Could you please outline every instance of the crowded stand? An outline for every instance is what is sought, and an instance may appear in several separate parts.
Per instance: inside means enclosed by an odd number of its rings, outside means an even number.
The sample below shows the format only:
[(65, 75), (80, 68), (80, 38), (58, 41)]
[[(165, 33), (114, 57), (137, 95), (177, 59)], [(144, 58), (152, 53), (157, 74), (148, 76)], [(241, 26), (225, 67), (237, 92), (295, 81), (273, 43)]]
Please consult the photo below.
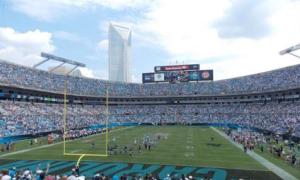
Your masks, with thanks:
[[(0, 121), (3, 128), (0, 129), (0, 137), (21, 135), (36, 134), (43, 132), (49, 132), (57, 130), (61, 130), (63, 127), (63, 109), (64, 109), (62, 104), (52, 104), (36, 103), (5, 101), (0, 101)], [(67, 127), (70, 129), (76, 129), (91, 126), (89, 125), (99, 124), (103, 123), (105, 117), (98, 118), (99, 113), (104, 112), (104, 107), (80, 106), (74, 106), (76, 105), (67, 107)]]
[[(0, 179), (3, 180), (10, 180), (14, 179), (19, 180), (45, 180), (43, 179), (50, 180), (83, 180), (87, 179), (85, 176), (80, 174), (79, 169), (79, 167), (73, 167), (71, 175), (61, 174), (48, 174), (48, 171), (49, 167), (45, 168), (47, 169), (43, 169), (37, 168), (34, 172), (29, 169), (17, 169), (13, 167), (8, 170), (0, 172)], [(125, 180), (129, 179), (136, 180), (159, 180), (163, 178), (158, 177), (157, 175), (147, 174), (144, 176), (137, 175), (135, 176), (130, 176), (125, 174), (121, 176), (113, 175), (115, 176), (109, 177), (111, 176), (106, 176), (102, 173), (101, 172), (96, 174), (92, 177), (88, 179), (95, 180)], [(196, 178), (191, 175), (183, 175), (185, 174), (177, 175), (179, 174), (171, 175), (167, 174), (167, 176), (162, 179), (167, 180), (175, 179), (180, 180), (195, 180)]]
[(285, 161), (289, 164), (293, 166), (295, 166), (299, 165), (300, 161), (299, 156), (300, 158), (300, 144), (298, 144), (291, 140), (285, 139), (278, 135), (269, 135), (267, 136), (261, 133), (249, 130), (239, 130), (225, 129), (226, 134), (235, 142), (236, 142), (243, 146), (244, 151), (247, 152), (248, 150), (252, 151), (256, 149), (256, 150), (262, 152), (260, 153), (264, 153), (264, 151), (268, 151), (271, 154)]
[[(284, 134), (289, 133), (294, 136), (299, 136), (300, 132), (299, 130), (300, 122), (299, 114), (300, 110), (300, 102), (272, 102), (268, 103), (232, 104), (174, 105), (121, 105), (109, 107), (109, 123), (156, 123), (154, 124), (172, 123), (189, 124), (194, 123), (214, 123), (233, 124), (267, 130), (279, 134)], [(62, 130), (63, 126), (63, 104), (38, 103), (11, 101), (0, 101), (0, 121), (3, 128), (0, 129), (0, 137), (34, 134), (53, 131)], [(106, 117), (106, 107), (102, 105), (78, 105), (74, 104), (67, 107), (67, 125), (68, 129), (79, 129), (104, 124)]]
[(171, 83), (151, 84), (121, 83), (87, 78), (68, 76), (64, 76), (44, 71), (0, 61), (0, 84), (8, 86), (55, 92), (60, 93), (64, 93), (65, 81), (67, 79), (67, 93), (70, 94), (92, 96), (105, 96), (106, 91), (106, 87), (108, 87), (110, 96), (145, 96), (186, 95), (218, 95), (235, 94), (250, 93), (266, 91), (287, 90), (285, 89), (299, 88), (300, 80), (299, 69), (300, 71), (300, 65), (296, 65), (267, 72), (224, 80), (204, 82), (189, 83), (185, 82), (172, 84)]

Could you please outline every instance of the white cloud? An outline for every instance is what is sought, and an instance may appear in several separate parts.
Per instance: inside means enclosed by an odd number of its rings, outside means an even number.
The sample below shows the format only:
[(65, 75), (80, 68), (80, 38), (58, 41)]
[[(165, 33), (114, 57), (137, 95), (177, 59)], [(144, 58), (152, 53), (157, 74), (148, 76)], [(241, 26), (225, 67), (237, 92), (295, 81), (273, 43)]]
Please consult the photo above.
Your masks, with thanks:
[(257, 0), (236, 0), (231, 2), (231, 8), (227, 9), (225, 15), (219, 20), (215, 23), (215, 27), (216, 27), (218, 31), (218, 35), (223, 38), (234, 38), (241, 37), (257, 39), (261, 38), (269, 34), (270, 30), (269, 24), (267, 20), (268, 16), (271, 14), (269, 6), (271, 0), (263, 0), (265, 1)]
[(98, 44), (98, 47), (99, 49), (107, 51), (108, 49), (108, 41), (106, 38), (105, 40), (101, 40)]
[(104, 80), (102, 79), (107, 80), (108, 78), (108, 74), (107, 70), (104, 70), (98, 69), (94, 71), (95, 78), (101, 79)]
[(143, 76), (139, 74), (137, 75), (133, 74), (132, 77), (132, 81), (133, 83), (137, 83), (141, 82), (142, 77)]
[(0, 27), (0, 57), (1, 59), (25, 65), (32, 65), (36, 63), (41, 60), (40, 53), (42, 52), (46, 52), (50, 53), (54, 51), (55, 48), (51, 40), (51, 33), (47, 32), (42, 32), (38, 30), (23, 32), (17, 32), (13, 29), (8, 27)]
[(92, 10), (98, 7), (102, 7), (109, 8), (115, 10), (121, 10), (125, 8), (130, 8), (147, 7), (148, 4), (152, 2), (152, 0), (95, 0), (12, 0), (12, 2), (14, 9), (27, 15), (41, 20), (51, 21), (67, 14), (74, 13), (78, 11), (87, 10)]
[(31, 1), (25, 0), (13, 0), (11, 2), (15, 10), (23, 13), (31, 17), (33, 17), (40, 20), (50, 21), (62, 15), (63, 15), (63, 13), (71, 10), (72, 9), (68, 6), (64, 6), (64, 1), (60, 1), (62, 2), (60, 4), (59, 1), (53, 0), (41, 0), (43, 1), (37, 0), (29, 0)]
[[(223, 45), (218, 42), (219, 39), (216, 31), (210, 27), (212, 22), (223, 15), (223, 13), (227, 5), (227, 1), (223, 0), (218, 0), (206, 1), (205, 2), (196, 0), (187, 2), (185, 1), (163, 1), (155, 8), (147, 14), (147, 19), (144, 23), (137, 25), (144, 31), (149, 32), (154, 38), (153, 42), (161, 43), (171, 55), (181, 56), (183, 54), (191, 56), (189, 59), (195, 55), (199, 56), (208, 57), (215, 53), (216, 49)], [(214, 45), (218, 44), (218, 46)]]
[(80, 71), (83, 76), (91, 78), (94, 78), (94, 75), (93, 70), (92, 70), (88, 68), (79, 68)]
[(153, 2), (153, 0), (90, 0), (91, 5), (92, 4), (101, 5), (99, 6), (109, 7), (109, 8), (118, 10), (126, 8), (130, 8), (145, 7), (149, 4)]
[(82, 76), (90, 78), (105, 80), (109, 79), (108, 78), (108, 74), (106, 70), (105, 70), (90, 68), (84, 67), (86, 68), (79, 68), (80, 73), (81, 71)]
[[(171, 59), (174, 60), (196, 63), (200, 63), (202, 68), (206, 68), (215, 69), (216, 79), (221, 79), (255, 73), (298, 63), (298, 60), (293, 57), (285, 56), (279, 56), (278, 53), (281, 49), (300, 42), (300, 38), (298, 35), (300, 31), (300, 24), (298, 22), (300, 18), (300, 2), (280, 0), (274, 1), (265, 1), (269, 4), (264, 4), (264, 8), (273, 14), (261, 12), (262, 15), (266, 15), (264, 23), (268, 23), (271, 30), (266, 36), (258, 38), (252, 38), (251, 34), (247, 34), (247, 38), (239, 37), (227, 39), (219, 37), (218, 30), (214, 24), (225, 16), (234, 1), (226, 0), (217, 0), (205, 1), (192, 0), (188, 1), (161, 1), (151, 12), (147, 13), (147, 18), (141, 23), (136, 25), (145, 32), (148, 32), (154, 42), (162, 46), (171, 55)], [(246, 7), (240, 11), (247, 11)], [(166, 59), (166, 64), (169, 60), (170, 59)]]

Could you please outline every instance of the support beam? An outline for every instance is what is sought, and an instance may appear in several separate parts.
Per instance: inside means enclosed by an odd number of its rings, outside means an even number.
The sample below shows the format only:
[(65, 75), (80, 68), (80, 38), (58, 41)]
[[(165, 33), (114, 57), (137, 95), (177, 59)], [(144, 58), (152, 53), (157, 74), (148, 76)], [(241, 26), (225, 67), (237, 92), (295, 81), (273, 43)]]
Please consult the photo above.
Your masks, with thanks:
[(48, 58), (40, 62), (33, 66), (33, 68), (35, 68), (40, 65), (50, 60), (50, 58)]
[(76, 68), (81, 67), (85, 67), (86, 65), (82, 63), (75, 61), (60, 57), (46, 53), (42, 52), (41, 55), (41, 57), (47, 58), (33, 66), (33, 68), (35, 68), (50, 60), (61, 62), (62, 63), (57, 66), (56, 66), (50, 70), (49, 71), (49, 72), (53, 72), (54, 71), (65, 64), (73, 65), (74, 67), (64, 75), (68, 75), (73, 72)]
[(296, 44), (298, 45), (292, 46), (279, 52), (280, 55), (291, 54), (291, 52), (295, 51), (300, 49), (300, 44)]
[(65, 64), (65, 62), (64, 62), (59, 65), (50, 70), (49, 71), (49, 72), (53, 72), (54, 71)]
[(58, 61), (67, 63), (68, 64), (75, 65), (81, 67), (85, 67), (85, 64), (75, 61), (60, 57), (46, 53), (42, 52), (41, 55), (41, 57), (47, 58)]
[(75, 66), (75, 67), (70, 70), (70, 71), (65, 74), (68, 75), (74, 71), (78, 66)]
[(288, 53), (291, 55), (300, 59), (300, 56), (297, 55), (292, 53)]

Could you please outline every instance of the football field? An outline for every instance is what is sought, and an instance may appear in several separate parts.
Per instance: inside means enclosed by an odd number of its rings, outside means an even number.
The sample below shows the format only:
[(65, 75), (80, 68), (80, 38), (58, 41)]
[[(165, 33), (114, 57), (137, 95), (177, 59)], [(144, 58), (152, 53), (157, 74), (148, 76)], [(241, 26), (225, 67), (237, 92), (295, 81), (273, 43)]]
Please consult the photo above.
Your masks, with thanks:
[[(272, 176), (275, 175), (260, 164), (213, 130), (208, 127), (176, 126), (139, 126), (135, 127), (120, 127), (109, 132), (108, 139), (108, 157), (83, 156), (82, 163), (93, 162), (99, 162), (139, 164), (151, 165), (151, 164), (176, 166), (181, 167), (202, 167), (219, 168), (234, 171), (256, 172), (257, 175), (267, 173)], [(42, 145), (34, 147), (30, 147), (29, 143), (19, 147), (19, 149), (16, 149), (17, 153), (12, 153), (4, 157), (0, 157), (6, 161), (12, 162), (15, 160), (34, 160), (54, 162), (59, 161), (72, 161), (76, 162), (80, 156), (76, 155), (63, 155), (64, 142), (59, 142), (52, 145)], [(98, 134), (73, 140), (66, 141), (65, 147), (68, 154), (105, 154), (106, 150), (106, 139), (104, 134)], [(151, 145), (150, 149), (144, 146), (145, 142)]]

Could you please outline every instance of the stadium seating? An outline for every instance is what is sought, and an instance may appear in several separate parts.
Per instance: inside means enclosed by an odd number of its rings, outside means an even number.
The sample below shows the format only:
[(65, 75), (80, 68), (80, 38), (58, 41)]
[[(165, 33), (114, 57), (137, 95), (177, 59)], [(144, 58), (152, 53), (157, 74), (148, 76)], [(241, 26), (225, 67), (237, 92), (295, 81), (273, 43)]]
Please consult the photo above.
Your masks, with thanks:
[[(254, 128), (264, 129), (281, 134), (289, 132), (296, 136), (300, 136), (300, 120), (299, 116), (300, 108), (300, 102), (286, 102), (276, 103), (275, 102), (265, 104), (261, 103), (241, 104), (231, 104), (225, 105), (221, 104), (199, 105), (135, 105), (111, 106), (109, 109), (110, 113), (109, 120), (110, 123), (117, 122), (159, 123), (231, 123)], [(51, 131), (62, 130), (63, 126), (63, 104), (57, 104), (37, 103), (23, 102), (1, 101), (0, 108), (2, 111), (0, 118), (4, 128), (0, 128), (0, 137), (33, 134)], [(105, 123), (105, 106), (79, 105), (73, 105), (67, 107), (67, 125), (69, 129), (84, 128)]]
[(124, 96), (128, 97), (135, 96), (154, 96), (177, 95), (213, 95), (236, 94), (258, 92), (283, 90), (300, 87), (300, 65), (297, 65), (284, 68), (263, 73), (223, 80), (208, 82), (189, 83), (167, 84), (152, 84), (120, 83), (94, 79), (68, 76), (68, 77), (39, 70), (13, 64), (4, 61), (0, 61), (0, 84), (4, 85), (49, 91), (61, 93), (64, 91), (65, 84), (64, 83), (66, 79), (68, 83), (68, 94), (95, 96), (104, 96), (106, 92), (106, 87), (108, 87), (111, 96)]

